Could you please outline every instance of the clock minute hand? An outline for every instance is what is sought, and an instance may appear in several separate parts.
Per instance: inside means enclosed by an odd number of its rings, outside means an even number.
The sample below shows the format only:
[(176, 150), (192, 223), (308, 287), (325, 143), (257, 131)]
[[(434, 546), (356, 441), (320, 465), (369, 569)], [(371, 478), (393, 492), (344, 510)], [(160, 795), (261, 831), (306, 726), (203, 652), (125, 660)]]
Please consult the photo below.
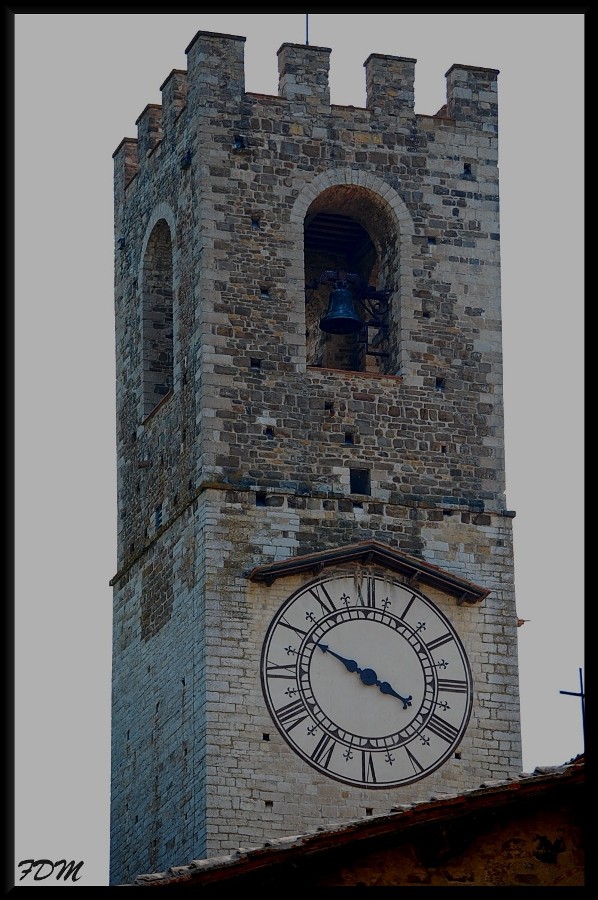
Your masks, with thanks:
[(403, 704), (403, 710), (412, 705), (412, 696), (404, 697), (397, 693), (388, 682), (380, 682), (376, 673), (373, 669), (360, 669), (356, 660), (349, 660), (330, 650), (329, 646), (324, 644), (317, 644), (324, 653), (329, 653), (343, 663), (349, 672), (355, 672), (360, 675), (361, 681), (366, 685), (370, 686), (377, 685), (383, 694), (389, 694), (400, 700)]
[(331, 650), (328, 645), (322, 644), (317, 644), (324, 653), (329, 653), (343, 663), (349, 672), (360, 672), (358, 664), (355, 660), (349, 660), (343, 657)]

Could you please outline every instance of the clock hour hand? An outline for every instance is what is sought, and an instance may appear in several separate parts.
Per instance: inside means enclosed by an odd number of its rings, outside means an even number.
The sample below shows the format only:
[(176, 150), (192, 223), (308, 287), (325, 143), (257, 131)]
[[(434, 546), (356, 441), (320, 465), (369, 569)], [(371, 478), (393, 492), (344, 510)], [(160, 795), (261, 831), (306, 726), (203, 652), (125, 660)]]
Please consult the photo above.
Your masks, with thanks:
[(349, 672), (356, 672), (364, 684), (369, 686), (376, 685), (383, 694), (388, 694), (397, 698), (403, 703), (403, 710), (412, 705), (412, 696), (404, 697), (397, 693), (388, 682), (380, 682), (374, 669), (360, 669), (356, 660), (349, 660), (330, 650), (329, 646), (324, 644), (317, 644), (324, 653), (329, 653), (343, 663)]
[(408, 698), (403, 697), (393, 690), (393, 689), (388, 682), (383, 682), (375, 681), (380, 690), (384, 694), (389, 694), (395, 697), (403, 702), (403, 709), (406, 709), (407, 707), (412, 705), (412, 697), (410, 694)]

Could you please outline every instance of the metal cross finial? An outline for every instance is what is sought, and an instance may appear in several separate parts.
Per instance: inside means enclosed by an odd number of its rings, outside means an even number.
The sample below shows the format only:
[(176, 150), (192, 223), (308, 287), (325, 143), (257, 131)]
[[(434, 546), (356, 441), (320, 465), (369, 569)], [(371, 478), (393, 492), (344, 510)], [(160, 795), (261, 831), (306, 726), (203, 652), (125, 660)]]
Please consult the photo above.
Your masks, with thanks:
[(561, 691), (558, 693), (579, 697), (581, 701), (582, 723), (582, 731), (584, 739), (584, 746), (585, 744), (585, 695), (583, 687), (583, 681), (582, 670), (580, 667), (579, 672), (580, 688), (579, 692)]

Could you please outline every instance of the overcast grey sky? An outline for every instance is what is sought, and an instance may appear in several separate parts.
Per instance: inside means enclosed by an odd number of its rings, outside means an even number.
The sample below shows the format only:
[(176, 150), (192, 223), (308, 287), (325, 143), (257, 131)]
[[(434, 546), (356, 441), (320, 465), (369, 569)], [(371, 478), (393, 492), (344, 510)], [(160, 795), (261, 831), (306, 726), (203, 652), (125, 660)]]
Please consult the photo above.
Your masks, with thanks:
[[(305, 14), (238, 14), (215, 14), (18, 14), (15, 18), (16, 221), (15, 372), (16, 473), (15, 566), (16, 858), (83, 859), (81, 886), (108, 883), (111, 636), (111, 590), (108, 583), (116, 569), (115, 420), (114, 413), (112, 154), (124, 136), (136, 137), (135, 121), (147, 104), (161, 102), (160, 86), (173, 68), (186, 69), (185, 49), (199, 29), (245, 36), (246, 90), (277, 94), (277, 51), (283, 42), (305, 43)], [(371, 52), (416, 58), (415, 112), (433, 114), (445, 103), (446, 72), (454, 62), (499, 69), (499, 148), (506, 430), (507, 508), (514, 509), (515, 566), (518, 615), (528, 621), (518, 630), (524, 769), (562, 764), (583, 750), (580, 701), (559, 692), (578, 690), (583, 657), (583, 354), (584, 18), (583, 13), (477, 14), (309, 14), (309, 44), (331, 48), (331, 101), (337, 104), (365, 106), (365, 61)]]

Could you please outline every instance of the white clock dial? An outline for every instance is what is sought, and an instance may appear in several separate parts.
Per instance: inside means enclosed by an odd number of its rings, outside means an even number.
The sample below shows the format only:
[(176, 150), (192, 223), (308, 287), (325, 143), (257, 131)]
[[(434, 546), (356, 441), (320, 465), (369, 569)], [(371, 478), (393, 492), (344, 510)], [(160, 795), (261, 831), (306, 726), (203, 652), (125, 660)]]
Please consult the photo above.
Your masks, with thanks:
[(282, 605), (269, 626), (262, 650), (261, 675), (266, 704), (280, 733), (293, 750), (314, 768), (341, 782), (372, 788), (388, 788), (416, 781), (443, 765), (459, 743), (470, 719), (472, 700), (472, 678), (465, 651), (452, 624), (428, 598), (402, 583), (367, 574), (320, 578), (297, 591)]

